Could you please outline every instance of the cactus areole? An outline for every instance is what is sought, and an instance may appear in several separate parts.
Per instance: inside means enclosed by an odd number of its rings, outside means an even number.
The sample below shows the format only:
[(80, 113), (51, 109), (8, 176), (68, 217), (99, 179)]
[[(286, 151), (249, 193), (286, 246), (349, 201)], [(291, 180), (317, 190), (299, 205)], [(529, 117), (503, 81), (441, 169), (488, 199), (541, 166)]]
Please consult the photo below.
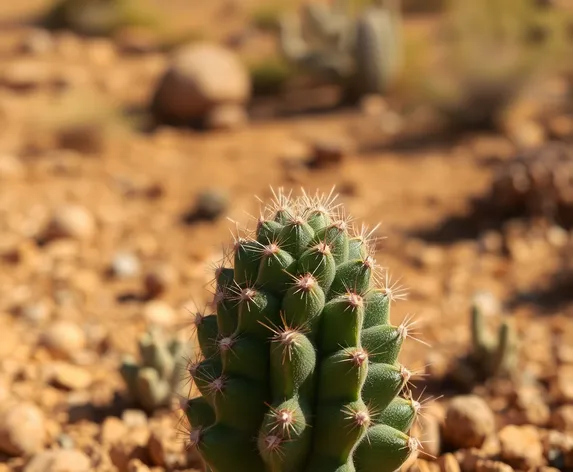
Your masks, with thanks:
[(389, 314), (392, 290), (376, 283), (379, 278), (366, 231), (353, 233), (332, 194), (291, 198), (278, 191), (273, 202), (265, 209), (253, 235), (236, 239), (231, 258), (216, 271), (215, 313), (196, 318), (197, 336), (203, 356), (189, 366), (189, 372), (201, 396), (190, 399), (186, 406), (191, 440), (211, 472), (390, 472), (398, 469), (419, 446), (419, 442), (408, 434), (419, 408), (419, 403), (411, 399), (406, 388), (411, 373), (397, 361), (401, 346), (408, 333), (407, 326), (390, 324)]

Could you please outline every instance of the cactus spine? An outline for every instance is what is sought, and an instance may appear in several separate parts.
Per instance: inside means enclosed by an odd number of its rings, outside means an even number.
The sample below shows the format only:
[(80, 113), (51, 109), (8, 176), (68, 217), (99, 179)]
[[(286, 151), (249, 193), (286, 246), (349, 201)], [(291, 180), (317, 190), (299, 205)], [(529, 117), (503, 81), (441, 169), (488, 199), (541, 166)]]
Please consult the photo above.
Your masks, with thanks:
[(389, 324), (391, 291), (376, 287), (376, 267), (367, 239), (352, 233), (331, 195), (292, 199), (279, 192), (258, 223), (255, 234), (235, 241), (232, 267), (223, 266), (216, 271), (215, 313), (197, 319), (197, 337), (204, 357), (189, 366), (189, 372), (202, 396), (189, 400), (187, 407), (191, 440), (212, 472), (299, 472), (375, 472), (395, 471), (419, 447), (419, 441), (407, 435), (419, 408), (418, 403), (398, 396), (406, 387), (411, 373), (397, 361), (401, 346), (408, 333), (407, 326)]
[(281, 23), (280, 45), (283, 55), (290, 61), (304, 69), (329, 79), (333, 78), (344, 86), (349, 95), (356, 96), (368, 94), (384, 94), (401, 69), (401, 24), (399, 0), (391, 0), (388, 6), (376, 4), (370, 5), (355, 17), (350, 15), (350, 2), (346, 0), (339, 0), (330, 7), (321, 3), (312, 3), (305, 5), (300, 19), (295, 17), (285, 17)]
[(178, 384), (185, 367), (184, 354), (185, 344), (177, 339), (165, 340), (162, 334), (156, 329), (150, 329), (138, 339), (138, 346), (141, 363), (129, 356), (125, 358), (120, 368), (120, 372), (128, 389), (128, 393), (132, 400), (149, 413), (159, 407), (167, 407), (174, 394), (178, 393)]

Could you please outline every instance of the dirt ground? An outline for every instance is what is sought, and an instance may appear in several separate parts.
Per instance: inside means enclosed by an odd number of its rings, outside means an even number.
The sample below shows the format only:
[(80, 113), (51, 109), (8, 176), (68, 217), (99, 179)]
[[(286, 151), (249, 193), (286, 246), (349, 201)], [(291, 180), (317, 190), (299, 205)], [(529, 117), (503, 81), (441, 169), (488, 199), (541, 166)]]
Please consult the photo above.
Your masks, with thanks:
[[(463, 220), (451, 234), (431, 238), (448, 220), (470, 214), (470, 200), (487, 192), (493, 178), (492, 164), (514, 157), (518, 146), (506, 136), (493, 132), (473, 133), (402, 150), (375, 144), (378, 122), (358, 108), (254, 120), (248, 126), (228, 132), (179, 129), (165, 126), (143, 133), (107, 111), (106, 102), (137, 110), (145, 107), (168, 60), (168, 53), (125, 54), (109, 39), (82, 39), (69, 33), (58, 33), (44, 52), (22, 52), (22, 45), (38, 39), (35, 30), (21, 22), (47, 3), (39, 0), (23, 0), (0, 5), (0, 384), (0, 470), (36, 471), (93, 470), (101, 471), (192, 470), (200, 466), (192, 449), (185, 450), (185, 430), (178, 422), (179, 412), (163, 409), (148, 418), (128, 402), (118, 367), (124, 354), (136, 354), (137, 338), (151, 322), (160, 322), (169, 332), (191, 337), (191, 313), (210, 301), (211, 269), (232, 239), (233, 221), (253, 227), (260, 206), (255, 196), (268, 201), (272, 188), (328, 192), (335, 185), (341, 201), (357, 223), (379, 224), (377, 260), (409, 294), (392, 308), (392, 322), (398, 323), (411, 313), (416, 318), (416, 337), (405, 344), (401, 361), (418, 375), (416, 395), (433, 398), (428, 407), (441, 422), (451, 396), (459, 392), (448, 382), (440, 383), (453, 359), (469, 351), (469, 312), (474, 293), (487, 293), (488, 323), (496, 327), (502, 316), (514, 323), (519, 341), (519, 380), (475, 387), (474, 392), (487, 399), (497, 424), (484, 448), (452, 444), (443, 431), (442, 450), (426, 443), (428, 451), (410, 470), (541, 470), (573, 470), (573, 305), (566, 299), (572, 284), (556, 292), (553, 276), (561, 271), (569, 232), (557, 227), (529, 228), (507, 237), (498, 228), (474, 234)], [(214, 40), (239, 31), (255, 2), (156, 0), (181, 29), (217, 22)], [(224, 191), (230, 197), (224, 218), (185, 224), (182, 219), (205, 189)], [(66, 146), (54, 138), (60, 128), (90, 115), (91, 110), (100, 124), (93, 143)], [(340, 162), (319, 169), (303, 165), (311, 144), (321, 140), (342, 148)], [(74, 204), (67, 237), (51, 240), (45, 229)], [(153, 299), (145, 298), (146, 282), (158, 276), (165, 290)], [(60, 102), (69, 88), (77, 89), (77, 95)], [(65, 455), (45, 456), (50, 450), (67, 451)], [(370, 140), (365, 152), (360, 139)], [(239, 13), (223, 15), (235, 6)]]

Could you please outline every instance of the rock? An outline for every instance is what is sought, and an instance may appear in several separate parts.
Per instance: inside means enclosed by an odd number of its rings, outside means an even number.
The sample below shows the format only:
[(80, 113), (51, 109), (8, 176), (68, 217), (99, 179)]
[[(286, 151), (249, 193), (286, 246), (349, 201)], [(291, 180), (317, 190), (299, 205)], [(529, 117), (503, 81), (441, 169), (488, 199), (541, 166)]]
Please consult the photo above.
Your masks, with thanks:
[(92, 383), (92, 376), (89, 371), (81, 367), (63, 362), (59, 362), (54, 365), (53, 381), (56, 386), (71, 390), (82, 390), (88, 388)]
[(562, 431), (568, 431), (573, 432), (573, 403), (568, 405), (563, 405), (553, 410), (551, 416), (551, 426), (556, 429)]
[(133, 459), (129, 461), (127, 469), (128, 472), (150, 472), (150, 470), (141, 460), (137, 459)]
[(113, 257), (110, 269), (113, 275), (118, 278), (128, 278), (137, 276), (140, 272), (141, 268), (141, 264), (139, 258), (135, 254), (128, 252), (118, 252)]
[(232, 130), (244, 127), (248, 122), (248, 116), (243, 106), (234, 104), (225, 104), (216, 107), (206, 115), (205, 123), (205, 127), (212, 130)]
[(51, 324), (43, 333), (41, 338), (41, 342), (54, 356), (62, 358), (71, 359), (86, 347), (86, 336), (83, 330), (76, 324), (72, 322), (63, 320), (59, 320)]
[(147, 416), (142, 410), (132, 409), (126, 409), (122, 414), (121, 418), (125, 425), (129, 428), (139, 428), (147, 426)]
[(24, 167), (22, 163), (18, 158), (13, 155), (9, 154), (0, 154), (0, 180), (13, 180), (17, 179), (22, 178), (25, 172)]
[(23, 39), (20, 45), (20, 51), (26, 54), (37, 55), (37, 56), (46, 54), (54, 51), (55, 47), (54, 39), (49, 31), (42, 29), (35, 29), (29, 32)]
[(461, 472), (460, 466), (457, 460), (454, 455), (450, 453), (446, 453), (438, 459), (438, 463), (440, 467), (440, 472)]
[(37, 88), (51, 81), (52, 77), (51, 70), (47, 64), (27, 59), (10, 63), (4, 66), (3, 73), (0, 77), (0, 83), (9, 88), (15, 91), (25, 91)]
[(216, 220), (218, 218), (226, 212), (229, 204), (229, 198), (226, 192), (216, 189), (206, 189), (197, 195), (194, 208), (185, 215), (184, 214), (184, 219), (187, 224), (192, 224), (195, 222), (203, 220), (210, 221)]
[(145, 304), (143, 308), (143, 317), (149, 324), (168, 326), (173, 324), (176, 319), (176, 312), (167, 302), (160, 300), (154, 300)]
[(144, 281), (145, 293), (148, 298), (155, 298), (165, 293), (177, 280), (177, 272), (173, 267), (167, 264), (158, 264), (147, 272)]
[(220, 46), (206, 42), (196, 42), (179, 49), (174, 55), (170, 65), (160, 82), (153, 98), (152, 111), (159, 119), (186, 123), (199, 119), (203, 119), (218, 106), (225, 105), (244, 105), (250, 97), (251, 87), (249, 75), (246, 69), (236, 55), (229, 50)]
[[(196, 460), (196, 453), (189, 458), (183, 443), (177, 440), (177, 432), (168, 424), (161, 425), (157, 425), (153, 428), (148, 441), (147, 448), (152, 464), (170, 470), (188, 465), (188, 461), (192, 461)], [(193, 447), (189, 452), (196, 451)]]
[(83, 452), (76, 450), (47, 450), (35, 455), (25, 467), (23, 472), (90, 472), (92, 469), (90, 460)]
[(308, 164), (312, 168), (321, 168), (333, 165), (337, 165), (341, 164), (350, 151), (350, 144), (346, 142), (336, 140), (328, 140), (323, 139), (312, 142), (311, 149), (311, 156)]
[(455, 447), (464, 448), (481, 447), (487, 437), (495, 431), (495, 420), (493, 412), (482, 398), (475, 395), (464, 395), (455, 397), (451, 400), (447, 408), (444, 429), (444, 435), (447, 442)]
[(544, 461), (543, 456), (543, 448), (538, 430), (533, 426), (528, 425), (522, 426), (509, 425), (503, 428), (499, 433), (499, 438), (501, 446), (501, 458), (506, 462), (515, 468), (527, 470), (543, 465)]
[(81, 240), (91, 238), (94, 233), (96, 228), (95, 221), (91, 213), (84, 206), (73, 204), (65, 204), (55, 209), (49, 222), (47, 227), (45, 236), (49, 239), (58, 238), (71, 238)]
[(475, 472), (512, 472), (515, 470), (511, 466), (500, 461), (491, 460), (487, 459), (479, 459), (476, 463)]
[(145, 463), (149, 463), (149, 456), (147, 452), (146, 446), (149, 439), (149, 432), (146, 427), (132, 431), (119, 441), (112, 443), (109, 452), (110, 459), (115, 467), (121, 472), (128, 472), (129, 463), (136, 458)]
[(403, 469), (409, 472), (440, 472), (440, 466), (435, 462), (431, 462), (421, 459), (417, 459), (412, 465), (409, 469)]
[(556, 377), (554, 382), (554, 386), (555, 394), (561, 401), (568, 402), (573, 402), (573, 365), (562, 365), (559, 369)]
[(104, 421), (101, 427), (100, 436), (100, 442), (103, 444), (112, 444), (115, 442), (117, 442), (127, 434), (128, 429), (122, 420), (116, 417), (107, 417)]
[(463, 449), (457, 450), (454, 454), (458, 463), (460, 467), (463, 472), (475, 472), (477, 465), (478, 461), (482, 460), (487, 459), (487, 455), (478, 449), (476, 448), (471, 448), (469, 449)]
[(516, 402), (522, 413), (524, 423), (539, 426), (544, 426), (550, 421), (550, 410), (542, 396), (540, 389), (528, 386), (519, 388), (516, 393)]
[(47, 436), (44, 414), (38, 407), (33, 404), (25, 402), (19, 403), (7, 402), (0, 413), (0, 451), (12, 456), (24, 456), (33, 454), (43, 449)]

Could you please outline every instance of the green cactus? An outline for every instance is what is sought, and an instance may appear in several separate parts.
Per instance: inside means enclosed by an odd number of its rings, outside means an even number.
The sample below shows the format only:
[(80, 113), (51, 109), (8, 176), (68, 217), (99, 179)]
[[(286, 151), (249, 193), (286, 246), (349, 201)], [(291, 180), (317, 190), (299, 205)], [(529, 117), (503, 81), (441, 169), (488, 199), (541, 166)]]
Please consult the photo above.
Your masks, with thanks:
[(263, 213), (254, 235), (235, 239), (232, 268), (225, 265), (216, 271), (215, 313), (201, 318), (197, 324), (197, 338), (204, 357), (189, 365), (189, 372), (201, 396), (190, 400), (187, 407), (191, 439), (211, 472), (296, 472), (300, 471), (327, 472), (389, 472), (398, 469), (421, 443), (407, 435), (419, 409), (419, 403), (398, 396), (406, 389), (411, 373), (396, 360), (403, 342), (408, 335), (408, 324), (392, 325), (388, 320), (392, 292), (376, 285), (376, 268), (366, 232), (354, 235), (331, 195), (291, 199), (281, 191)]
[(388, 7), (377, 4), (370, 5), (357, 15), (352, 15), (351, 0), (337, 0), (330, 7), (322, 3), (310, 3), (304, 6), (301, 18), (290, 16), (282, 18), (280, 32), (280, 44), (282, 53), (287, 59), (301, 68), (341, 84), (349, 97), (357, 97), (368, 94), (383, 94), (396, 78), (401, 68), (402, 59), (401, 24), (399, 0), (390, 0)]
[(130, 398), (143, 409), (150, 413), (157, 408), (167, 406), (175, 394), (179, 394), (180, 380), (185, 369), (184, 351), (187, 345), (176, 338), (166, 341), (157, 329), (150, 329), (142, 335), (138, 341), (138, 347), (141, 363), (139, 363), (131, 356), (125, 357), (120, 368), (120, 372), (126, 384)]
[(480, 378), (486, 378), (509, 374), (515, 365), (517, 348), (515, 334), (509, 323), (505, 320), (501, 323), (496, 337), (486, 330), (483, 318), (483, 314), (477, 303), (472, 304), (471, 321), (472, 349), (469, 355), (469, 361), (474, 367), (477, 373)]

